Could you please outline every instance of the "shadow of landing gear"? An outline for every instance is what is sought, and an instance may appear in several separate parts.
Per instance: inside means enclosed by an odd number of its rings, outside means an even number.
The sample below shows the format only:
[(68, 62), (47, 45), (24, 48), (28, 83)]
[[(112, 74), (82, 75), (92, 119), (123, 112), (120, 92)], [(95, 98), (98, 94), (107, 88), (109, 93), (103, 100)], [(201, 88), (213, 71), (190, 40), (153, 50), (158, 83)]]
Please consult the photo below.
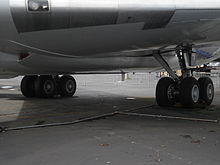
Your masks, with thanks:
[[(150, 117), (157, 118), (160, 120), (165, 120), (169, 119), (174, 120), (183, 118), (187, 119), (198, 119), (215, 120), (220, 119), (220, 113), (218, 101), (214, 101), (214, 105), (207, 107), (197, 107), (193, 109), (189, 109), (181, 108), (178, 104), (174, 107), (161, 108), (155, 104), (155, 98), (150, 97), (142, 98), (109, 93), (101, 91), (94, 91), (82, 89), (80, 93), (75, 96), (71, 98), (64, 98), (56, 97), (52, 99), (48, 99), (26, 98), (21, 95), (19, 91), (10, 91), (0, 90), (0, 126), (2, 126), (2, 131), (6, 127), (13, 128), (11, 127), (34, 126), (38, 126), (46, 124), (57, 123), (66, 123), (78, 120), (84, 120), (84, 119), (107, 114), (117, 113), (117, 115), (129, 115), (134, 117), (141, 116), (146, 117), (146, 121)], [(123, 114), (120, 112), (124, 112), (128, 113), (131, 112), (136, 114)], [(217, 95), (220, 95), (218, 92)]]
[(81, 91), (81, 95), (80, 93), (79, 96), (75, 96), (71, 98), (64, 98), (56, 97), (52, 99), (48, 99), (26, 98), (16, 92), (8, 94), (9, 93), (0, 93), (0, 106), (2, 107), (0, 111), (0, 125), (7, 127), (16, 127), (30, 125), (36, 125), (60, 122), (58, 123), (71, 121), (108, 113), (112, 113), (116, 111), (121, 111), (125, 109), (129, 109), (144, 106), (150, 105), (154, 103), (154, 98), (136, 98), (130, 99), (130, 96), (118, 95), (109, 93), (105, 93), (97, 91), (87, 91)]

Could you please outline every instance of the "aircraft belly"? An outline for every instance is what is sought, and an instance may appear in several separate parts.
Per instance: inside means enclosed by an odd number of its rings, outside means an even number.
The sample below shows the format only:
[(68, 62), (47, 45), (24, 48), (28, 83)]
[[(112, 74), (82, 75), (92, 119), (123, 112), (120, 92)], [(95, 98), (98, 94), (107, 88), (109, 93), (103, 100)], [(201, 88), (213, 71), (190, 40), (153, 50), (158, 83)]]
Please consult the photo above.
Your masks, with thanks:
[[(156, 70), (156, 68), (162, 69), (161, 68), (160, 66), (157, 62), (152, 56), (146, 57), (116, 57), (94, 58), (65, 58), (53, 57), (38, 55), (32, 55), (32, 56), (28, 58), (21, 61), (20, 60), (20, 64), (26, 67), (29, 67), (33, 69), (39, 69), (39, 68), (46, 73), (59, 74), (77, 73), (81, 72), (98, 71), (120, 71), (133, 68), (133, 70), (140, 69), (141, 69), (145, 71), (149, 71)], [(176, 67), (178, 63), (177, 64), (177, 59), (173, 56), (169, 56), (165, 59), (167, 59), (171, 65)]]
[(143, 48), (151, 48), (155, 49), (160, 48), (167, 45), (175, 45), (179, 43), (186, 42), (190, 42), (195, 43), (219, 40), (219, 35), (215, 35), (219, 33), (220, 25), (220, 21), (205, 21), (201, 22), (192, 22), (185, 24), (180, 22), (178, 23), (174, 22), (169, 24), (166, 28), (146, 30), (140, 30), (144, 23), (125, 24), (106, 26), (90, 27), (84, 28), (70, 29), (47, 31), (40, 31), (36, 32), (24, 33), (20, 34), (21, 38), (21, 43), (27, 45), (40, 49), (58, 53), (71, 56), (90, 56), (102, 53), (111, 52), (117, 52), (127, 50), (133, 50)]
[[(29, 57), (24, 59), (19, 62), (20, 65), (31, 70), (27, 69), (20, 73), (25, 73), (29, 74), (33, 73), (42, 74), (50, 73), (51, 74), (65, 74), (96, 71), (104, 71), (102, 72), (109, 71), (137, 71), (135, 70), (146, 72), (160, 71), (162, 68), (160, 64), (151, 56), (141, 57), (137, 57), (133, 56), (129, 57), (122, 56), (122, 57), (117, 56), (113, 57), (96, 57), (70, 58), (58, 57), (46, 56), (38, 54), (33, 54)], [(201, 45), (194, 48), (193, 51), (195, 52), (192, 57), (195, 60), (192, 66), (196, 66), (208, 63), (220, 57), (220, 49), (219, 47), (220, 43), (213, 43), (209, 45)], [(170, 66), (175, 69), (179, 68), (178, 60), (176, 56), (172, 53), (167, 53), (164, 57)], [(144, 53), (139, 52), (144, 56)]]
[(22, 39), (22, 43), (45, 50), (47, 50), (68, 55), (79, 56), (87, 56), (94, 55), (102, 53), (111, 52), (115, 52), (127, 50), (131, 50), (139, 48), (154, 47), (159, 47), (163, 45), (168, 44), (164, 40), (164, 30), (159, 29), (154, 31), (153, 30), (147, 31), (143, 31), (139, 28), (143, 27), (143, 23), (137, 23), (135, 24), (122, 24), (118, 25), (93, 27), (81, 28), (65, 30), (45, 31), (41, 31), (29, 33), (24, 33), (20, 34)]

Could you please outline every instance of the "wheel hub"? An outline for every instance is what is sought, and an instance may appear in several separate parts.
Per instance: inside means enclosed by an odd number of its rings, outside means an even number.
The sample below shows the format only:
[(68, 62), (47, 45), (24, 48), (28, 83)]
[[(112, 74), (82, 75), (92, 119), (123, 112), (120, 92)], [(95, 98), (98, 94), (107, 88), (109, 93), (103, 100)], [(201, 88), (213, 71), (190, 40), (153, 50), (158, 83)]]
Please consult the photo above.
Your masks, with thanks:
[(210, 82), (210, 84), (208, 84), (207, 89), (207, 96), (210, 101), (213, 97), (214, 93), (214, 91), (213, 86)]
[(44, 90), (46, 94), (51, 94), (49, 93), (53, 92), (54, 88), (53, 83), (50, 81), (46, 81), (44, 85)]
[(175, 92), (174, 85), (172, 84), (168, 87), (167, 91), (167, 95), (169, 100), (173, 100), (174, 98), (174, 90)]
[(194, 85), (192, 89), (192, 99), (195, 103), (198, 102), (199, 98), (199, 89), (198, 85)]
[(68, 93), (72, 93), (74, 90), (74, 84), (70, 79), (68, 82), (67, 80), (66, 86), (66, 90)]

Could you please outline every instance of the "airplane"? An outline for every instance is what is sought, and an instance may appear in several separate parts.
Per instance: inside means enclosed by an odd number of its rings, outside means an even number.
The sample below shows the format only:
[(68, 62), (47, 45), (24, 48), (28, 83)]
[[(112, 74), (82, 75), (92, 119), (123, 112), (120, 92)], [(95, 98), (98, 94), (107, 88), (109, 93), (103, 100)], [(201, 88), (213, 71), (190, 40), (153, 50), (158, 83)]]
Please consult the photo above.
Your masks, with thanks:
[[(214, 86), (212, 80), (207, 77), (201, 77), (197, 80), (193, 75), (194, 72), (199, 70), (202, 65), (214, 61), (220, 57), (220, 0), (0, 0), (0, 78), (12, 78), (18, 76), (24, 76), (21, 82), (21, 92), (26, 97), (52, 98), (53, 96), (58, 94), (62, 97), (71, 97), (75, 94), (76, 88), (76, 81), (72, 75), (83, 73), (91, 73), (115, 71), (140, 71), (149, 72), (163, 70), (167, 71), (170, 76), (159, 79), (156, 89), (156, 98), (158, 105), (162, 107), (173, 106), (177, 103), (181, 103), (183, 107), (192, 108), (199, 104), (204, 104), (208, 106), (212, 103), (214, 96)], [(175, 69), (180, 68), (182, 72), (182, 76), (177, 76)]]

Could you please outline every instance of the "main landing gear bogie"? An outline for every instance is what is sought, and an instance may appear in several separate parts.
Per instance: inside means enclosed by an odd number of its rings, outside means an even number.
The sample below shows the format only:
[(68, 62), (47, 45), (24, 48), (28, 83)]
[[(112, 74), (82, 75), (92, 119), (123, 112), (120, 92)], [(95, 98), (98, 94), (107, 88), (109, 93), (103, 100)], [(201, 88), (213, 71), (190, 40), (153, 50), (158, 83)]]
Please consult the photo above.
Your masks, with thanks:
[(168, 77), (163, 77), (158, 83), (156, 89), (156, 99), (159, 106), (164, 107), (169, 107), (174, 106), (175, 103), (180, 103), (183, 107), (188, 108), (192, 108), (200, 104), (207, 105), (207, 106), (211, 104), (213, 100), (214, 96), (214, 86), (212, 80), (208, 77), (202, 77), (198, 79), (198, 80), (193, 77), (187, 77), (183, 79), (179, 82), (175, 82), (172, 78)]
[(59, 76), (43, 75), (41, 76), (26, 76), (22, 79), (21, 84), (21, 91), (24, 96), (28, 98), (38, 97), (39, 98), (52, 98), (57, 95), (59, 95), (62, 97), (71, 97), (75, 94), (76, 90), (76, 82), (74, 78), (72, 76), (68, 75), (64, 75), (60, 77)]
[(163, 57), (160, 52), (156, 51), (154, 54), (155, 59), (159, 62), (164, 69), (169, 73), (170, 77), (165, 77), (159, 80), (156, 89), (156, 100), (159, 106), (163, 107), (167, 107), (172, 106), (176, 103), (180, 103), (183, 107), (190, 108), (194, 108), (196, 105), (201, 104), (208, 106), (212, 103), (214, 96), (214, 86), (212, 80), (208, 77), (202, 77), (197, 80), (193, 77), (193, 73), (194, 69), (192, 64), (194, 63), (192, 56), (192, 46), (188, 46), (182, 47), (184, 46), (177, 47), (176, 52), (177, 57), (179, 61), (180, 68), (182, 72), (182, 77), (177, 76), (175, 72), (171, 69), (169, 65)]

